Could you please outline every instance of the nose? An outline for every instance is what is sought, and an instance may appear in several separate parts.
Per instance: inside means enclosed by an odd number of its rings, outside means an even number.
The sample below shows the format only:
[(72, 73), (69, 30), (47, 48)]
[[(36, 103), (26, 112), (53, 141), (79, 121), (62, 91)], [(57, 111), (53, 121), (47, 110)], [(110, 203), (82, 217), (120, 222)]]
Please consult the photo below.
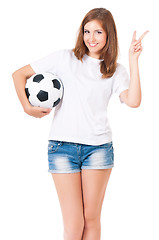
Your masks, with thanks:
[(95, 37), (93, 32), (90, 36), (90, 41), (93, 42), (95, 41)]

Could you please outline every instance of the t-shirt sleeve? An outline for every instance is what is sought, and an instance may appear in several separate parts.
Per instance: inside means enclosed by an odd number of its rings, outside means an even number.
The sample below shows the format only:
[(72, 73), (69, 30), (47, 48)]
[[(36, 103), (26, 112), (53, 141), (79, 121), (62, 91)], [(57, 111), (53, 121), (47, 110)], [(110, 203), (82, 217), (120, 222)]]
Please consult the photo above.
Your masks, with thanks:
[(60, 63), (63, 51), (61, 50), (54, 52), (42, 58), (30, 63), (30, 65), (34, 71), (36, 73), (47, 72), (51, 72), (55, 74), (57, 73), (59, 64)]
[[(129, 88), (129, 83), (130, 81), (128, 73), (126, 69), (123, 65), (119, 64), (118, 64), (116, 72), (113, 81), (114, 79), (113, 84), (113, 88), (112, 92), (113, 94), (115, 93), (120, 97), (120, 93)], [(120, 100), (121, 103), (124, 103), (121, 99)]]

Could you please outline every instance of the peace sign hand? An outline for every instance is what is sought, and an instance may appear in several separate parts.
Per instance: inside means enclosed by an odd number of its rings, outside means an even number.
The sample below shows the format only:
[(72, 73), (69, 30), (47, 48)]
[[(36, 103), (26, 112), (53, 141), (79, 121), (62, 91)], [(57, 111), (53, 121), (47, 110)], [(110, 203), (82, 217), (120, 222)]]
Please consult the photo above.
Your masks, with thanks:
[(138, 40), (136, 40), (136, 31), (134, 31), (133, 35), (132, 40), (129, 51), (129, 56), (132, 57), (136, 57), (138, 60), (139, 55), (140, 57), (141, 52), (143, 49), (141, 44), (143, 43), (141, 42), (142, 40), (149, 31), (144, 32)]

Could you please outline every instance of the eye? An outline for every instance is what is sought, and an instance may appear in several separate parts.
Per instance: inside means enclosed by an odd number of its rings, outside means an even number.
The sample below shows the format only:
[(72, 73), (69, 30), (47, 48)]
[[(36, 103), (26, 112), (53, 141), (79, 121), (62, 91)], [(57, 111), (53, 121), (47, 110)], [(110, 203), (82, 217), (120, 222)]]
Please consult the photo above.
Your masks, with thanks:
[(102, 31), (97, 31), (98, 34), (102, 34)]
[(89, 31), (88, 30), (84, 30), (84, 33), (89, 33)]

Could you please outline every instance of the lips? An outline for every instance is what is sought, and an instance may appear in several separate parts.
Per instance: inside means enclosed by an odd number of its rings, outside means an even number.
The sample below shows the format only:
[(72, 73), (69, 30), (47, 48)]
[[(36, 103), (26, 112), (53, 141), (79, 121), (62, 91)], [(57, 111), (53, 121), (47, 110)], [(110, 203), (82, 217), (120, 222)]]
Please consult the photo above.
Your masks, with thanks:
[(90, 48), (91, 47), (93, 47), (97, 46), (98, 43), (89, 43)]

